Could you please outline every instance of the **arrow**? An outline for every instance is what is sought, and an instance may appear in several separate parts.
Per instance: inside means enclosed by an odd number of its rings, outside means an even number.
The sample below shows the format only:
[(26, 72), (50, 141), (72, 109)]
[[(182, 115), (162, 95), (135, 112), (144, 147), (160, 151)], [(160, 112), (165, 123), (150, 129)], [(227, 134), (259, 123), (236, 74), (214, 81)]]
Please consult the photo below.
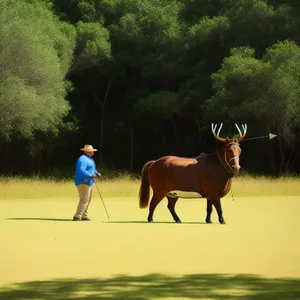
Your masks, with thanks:
[(276, 137), (277, 135), (270, 133), (269, 134), (269, 135), (257, 137), (254, 137), (241, 140), (244, 141), (249, 140), (260, 139), (267, 138), (272, 139)]

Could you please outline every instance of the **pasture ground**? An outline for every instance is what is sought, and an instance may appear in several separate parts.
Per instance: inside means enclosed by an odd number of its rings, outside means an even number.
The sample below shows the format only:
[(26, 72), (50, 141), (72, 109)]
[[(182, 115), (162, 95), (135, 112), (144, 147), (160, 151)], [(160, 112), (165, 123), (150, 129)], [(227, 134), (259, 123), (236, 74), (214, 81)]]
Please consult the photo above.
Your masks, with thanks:
[(167, 201), (163, 200), (156, 209), (153, 224), (146, 223), (147, 209), (139, 210), (137, 197), (103, 198), (111, 218), (107, 218), (100, 199), (95, 193), (90, 208), (91, 222), (72, 222), (71, 219), (77, 204), (77, 198), (27, 199), (0, 200), (0, 234), (1, 238), (0, 257), (0, 299), (162, 299), (167, 300), (210, 299), (300, 299), (300, 226), (299, 222), (300, 196), (260, 197), (236, 197), (234, 202), (230, 194), (222, 200), (226, 225), (219, 225), (215, 209), (212, 215), (213, 224), (205, 224), (206, 199), (179, 199), (176, 208), (177, 212), (183, 223), (179, 224), (174, 223), (166, 207)]

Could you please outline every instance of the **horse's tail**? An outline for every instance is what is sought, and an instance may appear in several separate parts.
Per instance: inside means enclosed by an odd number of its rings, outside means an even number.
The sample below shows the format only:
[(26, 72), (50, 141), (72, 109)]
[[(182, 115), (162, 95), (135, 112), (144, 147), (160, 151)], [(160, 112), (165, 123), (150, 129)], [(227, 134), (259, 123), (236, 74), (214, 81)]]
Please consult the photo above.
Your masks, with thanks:
[(148, 176), (148, 171), (154, 160), (150, 161), (148, 161), (144, 166), (141, 173), (141, 184), (139, 192), (139, 207), (141, 208), (145, 208), (148, 206), (150, 193), (150, 188)]

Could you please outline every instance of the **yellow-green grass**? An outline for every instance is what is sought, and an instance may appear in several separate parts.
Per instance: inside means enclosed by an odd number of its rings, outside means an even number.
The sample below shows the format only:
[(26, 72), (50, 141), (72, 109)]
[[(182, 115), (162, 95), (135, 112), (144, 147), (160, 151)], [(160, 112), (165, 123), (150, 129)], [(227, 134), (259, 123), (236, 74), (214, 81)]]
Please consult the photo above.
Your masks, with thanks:
[[(300, 227), (299, 222), (300, 196), (268, 196), (245, 197), (235, 196), (235, 202), (229, 197), (223, 199), (224, 215), (227, 225), (218, 224), (215, 210), (212, 216), (214, 224), (204, 224), (206, 201), (202, 199), (180, 199), (177, 204), (177, 211), (183, 222), (179, 224), (174, 223), (166, 207), (167, 201), (163, 200), (157, 207), (152, 225), (146, 222), (147, 210), (139, 210), (137, 197), (103, 197), (111, 218), (107, 218), (99, 197), (95, 194), (90, 207), (91, 222), (70, 222), (77, 204), (76, 197), (59, 197), (44, 199), (1, 199), (0, 204), (0, 234), (1, 238), (0, 257), (0, 299), (142, 299), (180, 300), (197, 299), (213, 300), (226, 299), (256, 299), (261, 300), (300, 299)], [(108, 183), (103, 182), (103, 195)]]
[[(29, 199), (33, 198), (72, 197), (77, 197), (77, 190), (72, 180), (58, 180), (50, 179), (30, 178), (9, 177), (5, 178), (0, 178), (0, 199)], [(119, 179), (107, 181), (97, 180), (97, 185), (103, 194), (107, 197), (119, 197), (123, 196), (128, 197), (137, 195), (139, 181), (130, 180), (125, 178), (123, 179)], [(97, 192), (96, 187), (94, 192)]]
[[(35, 178), (9, 177), (0, 177), (0, 199), (18, 199), (71, 197), (72, 198), (77, 197), (77, 191), (72, 180), (60, 180)], [(277, 178), (265, 177), (242, 176), (233, 178), (232, 188), (232, 192), (227, 195), (227, 197), (232, 197), (232, 193), (236, 197), (275, 196), (295, 196), (300, 195), (300, 181), (298, 177), (285, 177)], [(110, 180), (98, 180), (97, 184), (102, 193), (106, 197), (136, 197), (138, 194), (140, 182), (139, 180), (131, 180), (125, 177), (120, 179)]]

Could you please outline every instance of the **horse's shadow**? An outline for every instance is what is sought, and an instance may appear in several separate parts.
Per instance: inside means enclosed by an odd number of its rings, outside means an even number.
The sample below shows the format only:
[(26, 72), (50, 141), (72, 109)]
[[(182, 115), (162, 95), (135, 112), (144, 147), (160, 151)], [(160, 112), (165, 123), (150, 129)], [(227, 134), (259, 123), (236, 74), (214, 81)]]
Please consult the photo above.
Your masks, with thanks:
[(48, 218), (32, 217), (26, 218), (22, 217), (24, 218), (8, 218), (5, 220), (9, 220), (26, 221), (72, 221), (72, 219), (60, 218)]
[(184, 224), (195, 224), (199, 225), (204, 224), (208, 224), (205, 222), (193, 222), (189, 221), (187, 222), (177, 223), (173, 221), (157, 221), (153, 222), (143, 221), (133, 221), (130, 220), (126, 221), (107, 221), (103, 223), (107, 223), (124, 224)]

